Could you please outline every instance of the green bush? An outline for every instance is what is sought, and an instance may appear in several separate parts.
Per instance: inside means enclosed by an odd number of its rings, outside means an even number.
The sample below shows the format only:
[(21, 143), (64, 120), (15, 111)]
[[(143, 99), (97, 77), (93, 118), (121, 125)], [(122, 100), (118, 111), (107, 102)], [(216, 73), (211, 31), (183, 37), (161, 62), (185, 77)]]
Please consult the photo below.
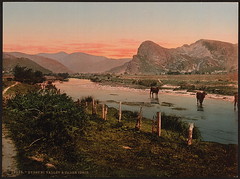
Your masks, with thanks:
[[(188, 133), (189, 126), (188, 125), (186, 122), (182, 121), (181, 117), (173, 115), (171, 116), (167, 116), (164, 112), (162, 115), (162, 128), (164, 129), (171, 130), (177, 132), (182, 135), (186, 137), (187, 137)], [(193, 130), (193, 138), (196, 139), (202, 139), (201, 134), (198, 128), (198, 127), (195, 126)]]
[[(9, 125), (15, 141), (19, 148), (24, 148), (30, 145), (34, 140), (41, 139), (36, 144), (41, 152), (50, 153), (54, 155), (58, 155), (62, 160), (72, 161), (76, 160), (76, 154), (75, 149), (76, 145), (75, 136), (81, 134), (87, 124), (89, 118), (84, 112), (83, 108), (80, 106), (76, 106), (73, 100), (65, 94), (59, 94), (47, 92), (34, 92), (24, 95), (18, 95), (13, 99), (9, 100), (7, 104), (7, 113), (11, 120), (4, 121)], [(58, 153), (55, 153), (57, 148)]]

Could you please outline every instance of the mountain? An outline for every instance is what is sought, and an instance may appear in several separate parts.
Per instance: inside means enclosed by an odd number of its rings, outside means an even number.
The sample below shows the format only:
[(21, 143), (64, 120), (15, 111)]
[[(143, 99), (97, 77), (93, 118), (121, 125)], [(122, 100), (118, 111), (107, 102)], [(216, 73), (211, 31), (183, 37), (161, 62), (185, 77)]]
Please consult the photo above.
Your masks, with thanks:
[(70, 54), (68, 54), (64, 52), (60, 52), (56, 53), (40, 53), (35, 55), (42, 56), (48, 58), (49, 58), (59, 61), (61, 64), (64, 60), (63, 59), (69, 55)]
[(70, 69), (75, 72), (84, 73), (101, 73), (109, 70), (115, 67), (123, 65), (125, 63), (130, 61), (132, 59), (110, 59), (106, 57), (100, 56), (96, 56), (84, 53), (79, 52), (68, 54), (64, 52), (61, 52), (57, 53), (41, 53), (36, 55), (49, 58), (54, 59), (61, 63)]
[(30, 69), (33, 69), (35, 71), (40, 71), (45, 74), (51, 73), (51, 71), (43, 67), (31, 60), (26, 58), (18, 58), (8, 54), (3, 53), (3, 71), (9, 72), (13, 70), (13, 68), (17, 65), (24, 67), (26, 67)]
[(65, 66), (59, 62), (53, 59), (40, 56), (36, 55), (31, 55), (23, 53), (17, 52), (5, 52), (6, 55), (10, 55), (19, 58), (26, 58), (31, 60), (43, 67), (55, 73), (61, 73), (65, 72), (72, 73), (72, 70), (69, 69)]
[(180, 72), (182, 73), (189, 72), (210, 73), (216, 71), (228, 71), (226, 72), (236, 71), (238, 67), (238, 44), (233, 44), (225, 42), (210, 40), (201, 39), (192, 44), (188, 45), (183, 45), (182, 47), (174, 48), (170, 49), (162, 47), (155, 43), (151, 41), (145, 41), (139, 46), (137, 54), (133, 56), (132, 60), (121, 66), (109, 70), (109, 72), (116, 73), (143, 74), (160, 74), (168, 72)]

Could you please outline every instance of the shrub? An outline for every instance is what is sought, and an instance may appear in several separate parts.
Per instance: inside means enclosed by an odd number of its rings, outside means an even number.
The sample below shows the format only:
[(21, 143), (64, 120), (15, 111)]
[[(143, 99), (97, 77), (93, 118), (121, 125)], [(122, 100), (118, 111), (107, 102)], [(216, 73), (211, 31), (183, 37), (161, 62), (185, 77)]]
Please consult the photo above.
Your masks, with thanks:
[[(164, 112), (162, 115), (162, 128), (169, 130), (175, 131), (178, 132), (184, 136), (187, 137), (188, 133), (189, 126), (188, 125), (186, 122), (182, 121), (181, 117), (173, 115), (171, 116), (167, 116)], [(195, 126), (193, 130), (193, 138), (196, 139), (202, 139), (201, 134), (198, 128), (198, 127)]]
[[(41, 152), (50, 153), (58, 156), (64, 160), (71, 161), (76, 159), (74, 153), (76, 145), (75, 136), (81, 134), (84, 128), (87, 124), (89, 118), (84, 112), (83, 108), (80, 106), (76, 106), (73, 100), (65, 94), (60, 94), (45, 92), (46, 93), (38, 92), (34, 92), (24, 95), (18, 95), (14, 98), (8, 101), (7, 106), (7, 111), (9, 116), (11, 120), (5, 122), (10, 126), (10, 128), (14, 139), (19, 148), (25, 148), (35, 140), (40, 139), (36, 144)], [(55, 149), (59, 152), (57, 154)]]

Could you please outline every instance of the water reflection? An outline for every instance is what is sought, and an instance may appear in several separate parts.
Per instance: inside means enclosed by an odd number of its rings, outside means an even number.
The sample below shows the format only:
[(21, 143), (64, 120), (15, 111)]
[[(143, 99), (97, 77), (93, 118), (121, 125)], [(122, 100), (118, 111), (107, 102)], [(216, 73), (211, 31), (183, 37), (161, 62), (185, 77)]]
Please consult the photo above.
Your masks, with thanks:
[(204, 109), (202, 105), (197, 104), (197, 111), (204, 111)]
[(160, 104), (159, 101), (159, 100), (158, 96), (154, 97), (150, 97), (150, 103), (153, 104)]
[[(122, 106), (123, 110), (138, 111), (140, 105), (144, 104), (143, 115), (145, 117), (151, 119), (156, 112), (163, 112), (167, 114), (176, 115), (186, 118), (186, 120), (191, 121), (192, 120), (199, 128), (202, 134), (204, 140), (209, 141), (213, 141), (223, 143), (238, 143), (238, 109), (236, 105), (236, 111), (233, 111), (233, 107), (234, 107), (232, 102), (210, 99), (206, 100), (203, 106), (196, 106), (196, 101), (194, 97), (190, 96), (180, 96), (164, 94), (159, 94), (159, 97), (154, 96), (153, 98), (149, 98), (149, 91), (143, 90), (117, 88), (108, 86), (101, 86), (95, 83), (86, 80), (76, 79), (70, 79), (69, 82), (56, 84), (57, 88), (61, 89), (61, 91), (66, 93), (76, 99), (86, 96), (92, 96), (100, 101), (109, 101), (106, 103), (112, 107), (118, 108), (118, 104), (117, 102), (121, 101), (126, 104)], [(179, 108), (184, 108), (187, 110), (173, 110), (172, 107)]]

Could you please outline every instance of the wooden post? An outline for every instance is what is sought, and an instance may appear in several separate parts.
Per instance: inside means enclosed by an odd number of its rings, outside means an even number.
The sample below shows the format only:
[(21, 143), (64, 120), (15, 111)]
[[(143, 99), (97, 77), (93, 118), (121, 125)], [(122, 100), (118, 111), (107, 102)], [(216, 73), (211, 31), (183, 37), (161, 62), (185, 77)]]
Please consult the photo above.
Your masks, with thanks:
[(95, 110), (94, 112), (95, 106), (94, 108), (95, 104), (94, 99), (92, 99), (92, 114), (95, 114)]
[(160, 136), (161, 136), (161, 112), (157, 112), (157, 135)]
[(121, 100), (119, 103), (119, 120), (117, 121), (121, 122), (122, 113)]
[(142, 106), (140, 106), (139, 119), (139, 130), (141, 128), (142, 120)]
[(155, 122), (156, 121), (152, 120), (152, 134), (156, 133), (155, 132)]
[(107, 120), (107, 116), (108, 108), (106, 104), (104, 112), (104, 120)]
[(94, 106), (94, 114), (97, 114), (97, 105), (99, 104), (95, 103)]
[(80, 104), (80, 100), (78, 98), (77, 103), (78, 107)]
[(85, 105), (86, 103), (86, 107), (88, 107), (88, 102), (86, 100)]
[(105, 119), (105, 104), (102, 104), (102, 118)]
[(191, 145), (192, 143), (192, 137), (194, 125), (193, 123), (190, 123), (189, 127), (188, 140), (188, 145)]
[(139, 111), (136, 123), (135, 128), (138, 130), (140, 130), (142, 121), (142, 106), (140, 106), (140, 111)]

